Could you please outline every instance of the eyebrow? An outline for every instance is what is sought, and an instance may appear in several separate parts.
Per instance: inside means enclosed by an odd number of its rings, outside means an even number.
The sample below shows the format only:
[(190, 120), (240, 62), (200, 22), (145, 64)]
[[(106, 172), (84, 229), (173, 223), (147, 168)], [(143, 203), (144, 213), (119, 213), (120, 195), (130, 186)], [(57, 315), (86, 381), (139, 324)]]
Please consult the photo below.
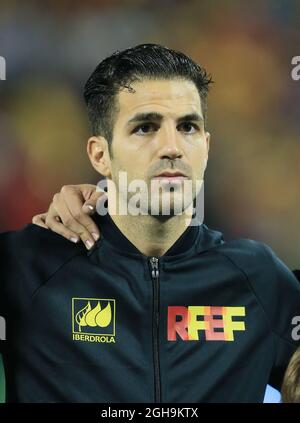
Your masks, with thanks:
[[(160, 113), (154, 112), (149, 112), (147, 113), (138, 113), (134, 116), (127, 122), (126, 126), (128, 126), (133, 123), (151, 121), (157, 121), (161, 122), (164, 118)], [(203, 117), (197, 113), (191, 113), (180, 117), (177, 119), (177, 123), (180, 123), (184, 121), (194, 121), (199, 122), (204, 121)]]

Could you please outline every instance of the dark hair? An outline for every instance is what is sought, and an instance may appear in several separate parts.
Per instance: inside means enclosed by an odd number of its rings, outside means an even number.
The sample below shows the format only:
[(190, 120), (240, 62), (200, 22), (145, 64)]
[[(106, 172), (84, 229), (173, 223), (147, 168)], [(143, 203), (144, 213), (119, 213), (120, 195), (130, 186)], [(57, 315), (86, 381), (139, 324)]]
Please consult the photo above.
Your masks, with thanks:
[(100, 135), (106, 138), (111, 152), (111, 146), (113, 135), (113, 128), (119, 109), (116, 100), (116, 94), (123, 88), (128, 88), (131, 92), (134, 91), (130, 86), (130, 82), (141, 81), (144, 79), (181, 79), (190, 80), (195, 83), (199, 93), (204, 119), (206, 119), (207, 111), (207, 96), (209, 88), (209, 84), (213, 82), (211, 76), (206, 73), (205, 69), (201, 67), (191, 59), (182, 53), (157, 44), (141, 44), (120, 52), (118, 50), (108, 57), (101, 61), (88, 79), (84, 87), (84, 97), (87, 107), (89, 120), (91, 127), (92, 135)]
[(298, 348), (292, 357), (286, 370), (281, 390), (282, 402), (287, 403), (300, 403), (300, 348)]

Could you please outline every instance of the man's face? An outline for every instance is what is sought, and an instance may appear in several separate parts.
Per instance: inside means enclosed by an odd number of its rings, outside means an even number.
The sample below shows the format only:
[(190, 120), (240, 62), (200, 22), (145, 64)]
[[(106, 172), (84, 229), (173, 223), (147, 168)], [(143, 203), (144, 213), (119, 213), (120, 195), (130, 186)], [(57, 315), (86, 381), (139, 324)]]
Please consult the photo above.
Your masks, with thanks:
[[(136, 92), (131, 92), (126, 89), (120, 91), (118, 95), (119, 109), (113, 132), (111, 168), (111, 178), (124, 199), (127, 194), (127, 202), (135, 193), (124, 193), (119, 185), (119, 171), (126, 172), (128, 185), (135, 179), (146, 181), (149, 195), (146, 210), (151, 214), (150, 201), (159, 201), (159, 209), (161, 214), (161, 204), (168, 195), (170, 202), (170, 214), (174, 214), (174, 205), (176, 201), (183, 201), (182, 191), (184, 184), (182, 179), (171, 180), (164, 178), (159, 180), (161, 191), (151, 191), (151, 182), (155, 176), (168, 171), (172, 173), (177, 171), (183, 174), (192, 181), (193, 191), (192, 199), (184, 206), (188, 206), (196, 195), (195, 181), (203, 179), (209, 148), (209, 134), (204, 131), (204, 125), (203, 116), (199, 94), (193, 82), (186, 80), (145, 80), (131, 84)], [(151, 113), (159, 114), (160, 116), (139, 117), (140, 114), (149, 114)], [(190, 117), (184, 117), (192, 114), (196, 116)], [(170, 186), (174, 188), (170, 193)]]

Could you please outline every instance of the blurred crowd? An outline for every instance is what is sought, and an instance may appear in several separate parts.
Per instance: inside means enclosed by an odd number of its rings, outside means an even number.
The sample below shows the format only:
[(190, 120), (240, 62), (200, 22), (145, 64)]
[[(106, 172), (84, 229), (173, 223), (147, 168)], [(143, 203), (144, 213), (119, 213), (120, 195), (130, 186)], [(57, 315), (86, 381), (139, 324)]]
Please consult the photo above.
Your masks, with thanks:
[(291, 79), (291, 58), (300, 54), (300, 2), (279, 0), (252, 1), (170, 0), (69, 0), (26, 1), (1, 0), (0, 29), (0, 56), (6, 57), (6, 81), (0, 81), (0, 231), (19, 228), (31, 221), (32, 215), (45, 211), (54, 194), (64, 184), (97, 183), (99, 178), (87, 159), (86, 144), (89, 132), (86, 112), (82, 96), (83, 84), (99, 62), (112, 53), (141, 43), (154, 42), (182, 51), (206, 68), (215, 82), (210, 93), (208, 107), (208, 129), (211, 133), (210, 153), (205, 183), (205, 224), (224, 232), (227, 238), (244, 237), (261, 240), (269, 244), (291, 268), (300, 267), (300, 166), (300, 83)]

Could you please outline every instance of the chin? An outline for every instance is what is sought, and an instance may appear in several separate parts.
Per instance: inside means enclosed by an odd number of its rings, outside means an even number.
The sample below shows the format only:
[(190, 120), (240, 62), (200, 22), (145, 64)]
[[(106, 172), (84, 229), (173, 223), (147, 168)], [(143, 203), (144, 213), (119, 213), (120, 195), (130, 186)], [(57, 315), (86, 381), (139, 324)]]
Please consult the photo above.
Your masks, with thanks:
[(169, 218), (167, 217), (172, 217), (178, 215), (182, 215), (185, 209), (183, 200), (182, 195), (178, 194), (170, 193), (170, 198), (162, 196), (158, 199), (153, 200), (153, 205), (151, 209), (151, 202), (148, 207), (148, 213), (154, 216), (159, 216)]

